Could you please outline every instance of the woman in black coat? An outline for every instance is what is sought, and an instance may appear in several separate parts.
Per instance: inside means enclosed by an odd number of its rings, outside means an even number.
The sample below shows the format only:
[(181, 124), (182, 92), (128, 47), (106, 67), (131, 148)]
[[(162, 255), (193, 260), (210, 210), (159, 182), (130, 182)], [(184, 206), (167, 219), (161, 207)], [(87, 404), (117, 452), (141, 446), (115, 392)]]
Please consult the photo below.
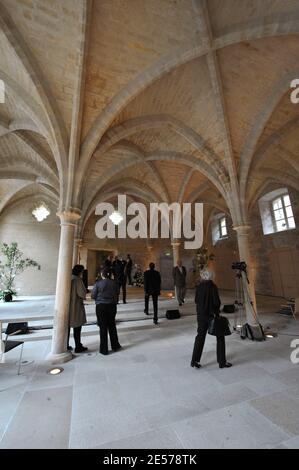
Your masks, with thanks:
[[(196, 302), (197, 310), (198, 332), (195, 341), (191, 365), (191, 367), (199, 368), (201, 367), (200, 362), (209, 326), (212, 319), (219, 314), (221, 303), (219, 296), (218, 288), (211, 279), (212, 277), (212, 273), (208, 271), (203, 271), (201, 274), (201, 281), (196, 289), (195, 304)], [(217, 360), (220, 368), (227, 368), (233, 366), (226, 361), (225, 342), (225, 336), (217, 336)]]
[(96, 314), (100, 331), (100, 353), (104, 355), (108, 355), (108, 331), (110, 337), (111, 347), (113, 351), (117, 351), (122, 348), (119, 343), (115, 319), (117, 311), (118, 293), (118, 282), (112, 279), (112, 270), (106, 267), (103, 270), (101, 274), (101, 280), (98, 280), (95, 285), (92, 292), (92, 297), (95, 301), (96, 305)]

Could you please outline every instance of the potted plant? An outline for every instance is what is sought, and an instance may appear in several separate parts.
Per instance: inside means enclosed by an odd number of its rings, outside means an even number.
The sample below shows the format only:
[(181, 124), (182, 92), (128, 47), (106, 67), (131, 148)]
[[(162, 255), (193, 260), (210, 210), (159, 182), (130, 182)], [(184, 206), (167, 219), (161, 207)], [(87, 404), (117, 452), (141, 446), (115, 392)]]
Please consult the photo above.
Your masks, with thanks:
[(0, 245), (0, 256), (2, 260), (0, 258), (0, 298), (5, 302), (11, 302), (17, 294), (14, 287), (15, 278), (22, 273), (29, 267), (36, 267), (40, 270), (41, 268), (39, 264), (33, 260), (29, 258), (25, 258), (23, 252), (18, 248), (18, 244), (14, 242), (10, 244), (2, 243)]
[(13, 300), (13, 296), (15, 296), (17, 295), (16, 291), (10, 290), (1, 290), (0, 293), (0, 300), (3, 300), (5, 302), (12, 302)]

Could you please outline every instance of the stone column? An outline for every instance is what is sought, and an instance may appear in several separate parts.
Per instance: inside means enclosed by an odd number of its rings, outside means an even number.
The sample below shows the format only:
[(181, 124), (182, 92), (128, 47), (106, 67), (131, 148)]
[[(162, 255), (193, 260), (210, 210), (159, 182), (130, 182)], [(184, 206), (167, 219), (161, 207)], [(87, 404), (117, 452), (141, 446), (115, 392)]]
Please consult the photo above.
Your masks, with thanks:
[(147, 246), (146, 244), (147, 252), (147, 262), (145, 264), (144, 268), (147, 270), (150, 262), (155, 262), (155, 260), (153, 256), (153, 248), (154, 248), (153, 244), (149, 241), (147, 241)]
[(61, 231), (59, 252), (57, 278), (53, 332), (51, 353), (48, 355), (47, 360), (54, 364), (66, 362), (72, 359), (72, 354), (67, 351), (67, 340), (69, 313), (70, 292), (71, 284), (71, 274), (73, 258), (74, 242), (75, 231), (77, 222), (80, 218), (80, 214), (71, 211), (66, 213), (66, 211), (57, 214), (61, 222)]
[(82, 243), (82, 239), (78, 238), (77, 237), (74, 241), (73, 261), (73, 266), (74, 266), (79, 263), (79, 251)]
[(81, 244), (79, 248), (79, 261), (81, 265), (85, 265), (84, 266), (87, 270), (88, 258), (88, 248)]
[(180, 258), (180, 247), (181, 243), (179, 241), (173, 240), (171, 244), (172, 245), (173, 253), (173, 263), (174, 267), (176, 267), (178, 262)]
[[(244, 275), (242, 275), (243, 281), (243, 286), (245, 294), (245, 309), (246, 313), (247, 321), (250, 325), (257, 325), (258, 321), (254, 314), (254, 310), (256, 313), (256, 298), (254, 284), (254, 272), (251, 259), (250, 252), (249, 242), (250, 230), (251, 227), (248, 225), (244, 225), (240, 226), (235, 226), (234, 229), (237, 233), (238, 246), (239, 250), (240, 261), (245, 261), (247, 265), (247, 271), (248, 277), (250, 284), (248, 284)], [(253, 304), (253, 309), (248, 300), (246, 303), (246, 296), (247, 298), (249, 296)], [(247, 297), (246, 294), (246, 290), (248, 293)]]

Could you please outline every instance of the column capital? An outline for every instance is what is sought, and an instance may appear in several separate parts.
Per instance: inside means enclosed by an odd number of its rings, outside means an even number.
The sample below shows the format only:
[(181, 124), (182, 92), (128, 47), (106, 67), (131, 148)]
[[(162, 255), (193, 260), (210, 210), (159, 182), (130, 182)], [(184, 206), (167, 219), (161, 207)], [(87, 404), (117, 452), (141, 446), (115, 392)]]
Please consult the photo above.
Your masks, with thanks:
[(60, 218), (61, 224), (62, 225), (76, 226), (81, 217), (81, 211), (77, 210), (67, 210), (66, 211), (56, 212), (58, 213), (56, 215)]
[(245, 236), (249, 235), (251, 228), (251, 226), (247, 224), (243, 225), (235, 226), (233, 228), (237, 233), (238, 235)]

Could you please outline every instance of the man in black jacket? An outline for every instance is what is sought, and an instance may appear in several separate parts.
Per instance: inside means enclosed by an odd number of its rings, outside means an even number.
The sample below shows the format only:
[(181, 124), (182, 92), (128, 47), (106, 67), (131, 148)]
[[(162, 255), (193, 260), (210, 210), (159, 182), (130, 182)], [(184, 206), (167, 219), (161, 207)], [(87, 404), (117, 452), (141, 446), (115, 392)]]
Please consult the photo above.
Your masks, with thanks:
[(128, 283), (131, 287), (133, 285), (132, 280), (132, 274), (133, 262), (129, 253), (127, 256), (125, 271), (126, 277), (128, 281)]
[(161, 293), (161, 277), (159, 272), (155, 270), (155, 264), (150, 262), (149, 268), (151, 268), (144, 273), (144, 280), (145, 302), (145, 308), (144, 312), (148, 315), (149, 305), (149, 298), (151, 295), (153, 300), (154, 316), (154, 324), (158, 325), (158, 298)]
[(112, 266), (114, 272), (115, 278), (118, 284), (118, 289), (119, 289), (118, 293), (120, 297), (120, 291), (122, 288), (123, 298), (123, 303), (126, 304), (126, 281), (127, 283), (125, 272), (126, 262), (122, 260), (119, 259), (116, 255)]
[[(217, 286), (212, 280), (212, 273), (207, 270), (201, 271), (201, 280), (196, 289), (195, 301), (197, 309), (198, 333), (195, 339), (194, 348), (192, 357), (191, 366), (199, 369), (201, 367), (200, 362), (206, 338), (210, 323), (214, 316), (219, 316), (219, 314), (221, 303)], [(217, 336), (217, 360), (220, 368), (228, 368), (233, 365), (226, 361), (225, 340), (225, 335)]]

